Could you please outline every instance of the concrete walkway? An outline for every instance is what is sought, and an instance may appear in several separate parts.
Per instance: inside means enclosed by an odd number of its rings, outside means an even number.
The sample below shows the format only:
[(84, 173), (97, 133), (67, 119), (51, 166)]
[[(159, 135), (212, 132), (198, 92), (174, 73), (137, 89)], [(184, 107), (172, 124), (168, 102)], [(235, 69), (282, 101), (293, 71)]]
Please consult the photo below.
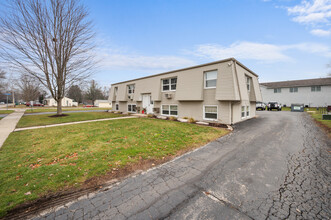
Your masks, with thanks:
[(72, 122), (57, 124), (46, 125), (42, 126), (38, 126), (22, 128), (18, 128), (14, 130), (14, 132), (19, 131), (28, 130), (44, 128), (53, 127), (62, 126), (78, 124), (93, 122), (103, 121), (116, 120), (124, 119), (137, 118), (136, 116), (126, 116), (126, 117), (108, 118), (92, 120), (82, 121)]
[(8, 137), (11, 132), (14, 131), (15, 128), (20, 119), (23, 115), (25, 111), (25, 109), (15, 109), (15, 112), (12, 113), (0, 120), (0, 148), (1, 148), (3, 144)]

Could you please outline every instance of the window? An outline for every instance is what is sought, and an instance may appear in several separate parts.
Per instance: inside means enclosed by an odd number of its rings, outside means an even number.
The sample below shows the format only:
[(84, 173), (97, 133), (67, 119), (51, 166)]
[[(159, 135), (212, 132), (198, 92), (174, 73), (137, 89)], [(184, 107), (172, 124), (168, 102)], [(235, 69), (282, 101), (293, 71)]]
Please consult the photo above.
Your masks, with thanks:
[(321, 90), (321, 86), (312, 86), (311, 88), (311, 92), (320, 92)]
[(250, 107), (248, 106), (246, 106), (246, 116), (249, 117), (250, 113)]
[(241, 109), (241, 117), (244, 118), (245, 116), (245, 106), (242, 106)]
[(128, 94), (133, 94), (135, 90), (135, 86), (133, 83), (132, 85), (128, 85)]
[(177, 77), (174, 78), (164, 79), (162, 81), (162, 91), (176, 91)]
[(178, 106), (176, 105), (162, 105), (162, 115), (178, 116)]
[(128, 104), (128, 112), (131, 112), (136, 113), (136, 105), (134, 104)]
[(206, 88), (216, 88), (217, 76), (217, 71), (215, 70), (213, 71), (209, 71), (204, 73), (205, 87)]
[(218, 118), (218, 106), (204, 106), (204, 119), (207, 120), (217, 120)]
[(297, 93), (298, 92), (298, 88), (296, 87), (292, 87), (294, 88), (290, 88), (290, 93)]
[(246, 76), (246, 80), (247, 90), (250, 91), (250, 84), (251, 80), (250, 77)]
[(281, 88), (275, 88), (274, 91), (274, 93), (281, 93)]
[(119, 104), (117, 102), (115, 105), (115, 110), (118, 111), (119, 109)]
[(117, 96), (118, 92), (118, 87), (116, 87), (115, 86), (114, 91), (115, 96)]

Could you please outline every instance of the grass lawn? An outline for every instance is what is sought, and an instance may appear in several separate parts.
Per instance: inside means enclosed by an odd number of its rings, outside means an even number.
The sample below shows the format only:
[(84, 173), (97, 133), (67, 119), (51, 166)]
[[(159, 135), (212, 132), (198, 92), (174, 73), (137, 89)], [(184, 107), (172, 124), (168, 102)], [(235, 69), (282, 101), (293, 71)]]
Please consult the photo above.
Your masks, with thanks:
[(0, 110), (0, 114), (9, 114), (15, 111), (13, 110)]
[[(101, 108), (95, 107), (91, 108), (73, 107), (63, 107), (62, 111), (77, 111), (100, 110), (111, 110), (111, 108)], [(33, 110), (30, 108), (25, 111), (26, 113), (30, 113), (47, 112), (56, 112), (57, 110), (56, 108), (52, 107), (53, 108), (41, 107), (34, 107)]]
[(48, 117), (53, 115), (55, 114), (35, 115), (25, 115), (21, 118), (16, 127), (19, 128), (45, 125), (56, 124), (70, 122), (82, 121), (99, 119), (106, 118), (124, 117), (126, 115), (110, 113), (106, 112), (81, 112), (77, 113), (68, 113), (68, 116), (60, 117)]
[(322, 124), (322, 125), (326, 130), (329, 136), (331, 136), (331, 120), (322, 120), (322, 114), (316, 113), (309, 113), (312, 117), (315, 120), (319, 123)]
[(9, 210), (17, 205), (27, 201), (36, 199), (44, 195), (71, 187), (78, 187), (85, 181), (93, 177), (105, 175), (113, 170), (121, 169), (145, 160), (156, 160), (201, 146), (229, 132), (224, 129), (196, 125), (165, 120), (137, 118), (90, 123), (17, 132), (11, 134), (0, 150), (0, 216), (2, 216)]

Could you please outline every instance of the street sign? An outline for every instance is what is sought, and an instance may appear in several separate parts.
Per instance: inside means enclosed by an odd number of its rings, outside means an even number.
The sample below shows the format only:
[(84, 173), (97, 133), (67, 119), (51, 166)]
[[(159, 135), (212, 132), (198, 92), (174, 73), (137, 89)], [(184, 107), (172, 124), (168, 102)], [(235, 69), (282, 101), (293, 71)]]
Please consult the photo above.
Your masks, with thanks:
[(12, 94), (9, 93), (5, 93), (4, 95), (8, 96)]

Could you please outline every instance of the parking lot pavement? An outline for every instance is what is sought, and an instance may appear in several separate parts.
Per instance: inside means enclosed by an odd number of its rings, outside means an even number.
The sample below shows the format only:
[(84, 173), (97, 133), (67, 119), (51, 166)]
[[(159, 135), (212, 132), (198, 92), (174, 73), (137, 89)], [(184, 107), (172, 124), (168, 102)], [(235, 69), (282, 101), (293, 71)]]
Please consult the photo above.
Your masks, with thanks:
[(315, 124), (306, 113), (278, 112), (260, 112), (258, 118), (235, 125), (235, 129), (233, 133), (179, 158), (136, 176), (130, 177), (121, 182), (62, 206), (45, 211), (32, 219), (287, 219), (330, 219), (330, 141), (327, 137)]

